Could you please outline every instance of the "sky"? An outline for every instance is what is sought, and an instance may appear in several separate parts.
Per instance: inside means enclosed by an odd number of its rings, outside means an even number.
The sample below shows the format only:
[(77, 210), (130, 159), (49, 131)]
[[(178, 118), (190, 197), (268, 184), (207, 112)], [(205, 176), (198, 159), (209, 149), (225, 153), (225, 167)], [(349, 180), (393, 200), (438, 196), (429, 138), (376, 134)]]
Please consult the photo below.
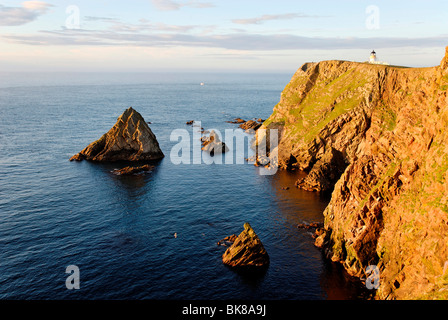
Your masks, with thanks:
[(306, 62), (337, 59), (355, 61), (367, 61), (371, 51), (375, 49), (379, 60), (392, 64), (416, 67), (439, 65), (448, 44), (448, 0), (396, 0), (382, 1), (344, 0), (338, 1), (316, 0), (312, 1), (270, 0), (85, 0), (13, 1), (0, 0), (0, 71), (14, 72), (35, 71), (71, 71), (84, 72), (89, 71), (122, 72), (174, 71), (293, 72)]

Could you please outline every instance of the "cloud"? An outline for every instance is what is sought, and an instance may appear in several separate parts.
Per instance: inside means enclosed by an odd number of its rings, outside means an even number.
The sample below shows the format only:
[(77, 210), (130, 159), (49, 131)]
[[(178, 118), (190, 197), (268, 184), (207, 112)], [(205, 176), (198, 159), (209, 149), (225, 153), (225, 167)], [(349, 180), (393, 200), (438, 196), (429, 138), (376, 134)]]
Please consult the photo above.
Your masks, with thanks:
[[(182, 33), (189, 32), (194, 29), (198, 29), (202, 27), (198, 25), (176, 25), (168, 24), (157, 22), (153, 23), (148, 20), (143, 18), (138, 21), (138, 23), (126, 23), (117, 18), (111, 18), (90, 16), (86, 16), (83, 20), (90, 22), (98, 22), (96, 21), (107, 23), (109, 24), (109, 30), (119, 33), (131, 33), (154, 32), (175, 32)], [(201, 26), (208, 29), (213, 28), (213, 26)]]
[(42, 11), (46, 11), (48, 8), (49, 7), (53, 6), (49, 4), (41, 1), (26, 1), (22, 3), (22, 5), (23, 7), (30, 10)]
[(110, 22), (115, 22), (120, 20), (116, 18), (105, 17), (89, 16), (85, 16), (84, 19), (86, 21), (93, 21)]
[(295, 13), (285, 13), (287, 14), (267, 15), (263, 15), (259, 17), (242, 19), (233, 19), (232, 22), (238, 24), (259, 24), (263, 23), (267, 21), (278, 20), (287, 20), (299, 18), (305, 18), (318, 17), (316, 16), (312, 16), (303, 14)]
[(0, 4), (0, 26), (17, 26), (26, 24), (35, 20), (40, 16), (46, 13), (52, 5), (41, 1), (24, 1), (21, 7), (7, 7)]
[(182, 7), (203, 8), (207, 8), (214, 7), (213, 3), (196, 1), (194, 0), (190, 1), (186, 1), (180, 2), (182, 1), (164, 0), (151, 0), (151, 1), (156, 8), (163, 11), (172, 11), (181, 9)]
[[(420, 47), (444, 47), (448, 41), (448, 35), (419, 38), (391, 37), (372, 37), (368, 38), (352, 37), (348, 38), (336, 37), (310, 37), (288, 34), (271, 34), (267, 35), (243, 33), (219, 34), (199, 34), (182, 32), (191, 27), (185, 25), (184, 30), (176, 30), (175, 26), (159, 25), (147, 25), (151, 32), (130, 32), (125, 28), (120, 32), (113, 30), (72, 30), (42, 31), (37, 34), (28, 35), (12, 34), (5, 34), (0, 37), (5, 40), (16, 43), (29, 45), (72, 46), (123, 46), (172, 47), (176, 46), (214, 48), (238, 50), (272, 52), (282, 50), (308, 50), (367, 49), (376, 48), (380, 49), (389, 48)], [(141, 30), (145, 27), (141, 25), (135, 27)]]

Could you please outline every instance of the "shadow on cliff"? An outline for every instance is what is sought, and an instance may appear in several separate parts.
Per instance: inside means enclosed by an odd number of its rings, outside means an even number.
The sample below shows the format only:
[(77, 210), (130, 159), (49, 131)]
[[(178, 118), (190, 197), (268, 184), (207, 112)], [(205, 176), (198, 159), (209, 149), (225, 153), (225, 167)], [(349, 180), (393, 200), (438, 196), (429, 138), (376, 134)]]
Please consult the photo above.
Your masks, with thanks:
[(342, 265), (339, 263), (330, 261), (323, 256), (322, 260), (324, 264), (320, 282), (322, 288), (326, 294), (326, 300), (347, 300), (347, 298), (351, 300), (370, 300), (374, 299), (376, 291), (367, 289), (364, 283), (358, 278), (349, 275)]

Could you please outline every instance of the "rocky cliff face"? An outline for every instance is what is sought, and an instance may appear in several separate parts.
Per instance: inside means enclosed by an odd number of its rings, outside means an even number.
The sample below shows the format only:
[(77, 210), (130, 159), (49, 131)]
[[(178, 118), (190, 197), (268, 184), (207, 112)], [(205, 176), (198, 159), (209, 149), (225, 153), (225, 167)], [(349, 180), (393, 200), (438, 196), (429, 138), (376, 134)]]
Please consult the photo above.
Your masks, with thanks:
[(448, 49), (440, 65), (432, 68), (406, 68), (341, 61), (328, 61), (304, 64), (295, 74), (283, 92), (279, 103), (270, 118), (264, 122), (262, 129), (279, 128), (281, 133), (278, 149), (278, 161), (281, 168), (297, 169), (309, 172), (308, 177), (297, 182), (298, 187), (315, 191), (333, 191), (331, 201), (324, 213), (325, 221), (324, 232), (315, 240), (331, 260), (341, 262), (351, 275), (365, 278), (367, 265), (377, 265), (380, 270), (380, 286), (375, 297), (383, 299), (448, 298), (448, 130)]
[(140, 114), (131, 107), (126, 110), (117, 120), (116, 124), (105, 134), (98, 140), (90, 144), (79, 153), (70, 158), (70, 161), (76, 160), (77, 161), (85, 160), (96, 161), (144, 161), (162, 159), (164, 155), (159, 146), (158, 141), (146, 122)]

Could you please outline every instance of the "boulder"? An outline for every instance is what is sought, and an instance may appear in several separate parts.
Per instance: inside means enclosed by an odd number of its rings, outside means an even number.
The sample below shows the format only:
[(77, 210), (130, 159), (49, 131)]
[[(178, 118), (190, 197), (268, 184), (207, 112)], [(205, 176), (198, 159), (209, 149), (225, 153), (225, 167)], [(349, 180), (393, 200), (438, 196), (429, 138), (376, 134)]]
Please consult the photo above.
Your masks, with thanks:
[(244, 231), (237, 237), (233, 243), (225, 252), (222, 257), (223, 264), (233, 267), (265, 267), (269, 265), (269, 256), (262, 243), (249, 223), (244, 223)]
[(240, 118), (236, 118), (232, 121), (226, 121), (227, 123), (238, 124), (246, 122), (246, 121)]
[(260, 128), (262, 124), (253, 120), (250, 120), (246, 122), (239, 125), (240, 128), (247, 131), (252, 130), (256, 131), (256, 130)]
[(70, 158), (70, 161), (76, 160), (77, 161), (85, 160), (96, 161), (138, 161), (157, 160), (163, 158), (164, 155), (160, 148), (157, 140), (147, 123), (139, 113), (130, 107), (118, 118), (116, 123), (109, 131), (96, 141), (90, 144), (80, 152)]
[(225, 143), (221, 141), (216, 133), (212, 130), (209, 135), (209, 137), (202, 136), (204, 137), (201, 138), (202, 144), (202, 150), (209, 153), (212, 156), (216, 154), (221, 154), (226, 152), (229, 150)]

